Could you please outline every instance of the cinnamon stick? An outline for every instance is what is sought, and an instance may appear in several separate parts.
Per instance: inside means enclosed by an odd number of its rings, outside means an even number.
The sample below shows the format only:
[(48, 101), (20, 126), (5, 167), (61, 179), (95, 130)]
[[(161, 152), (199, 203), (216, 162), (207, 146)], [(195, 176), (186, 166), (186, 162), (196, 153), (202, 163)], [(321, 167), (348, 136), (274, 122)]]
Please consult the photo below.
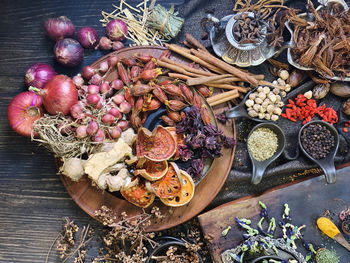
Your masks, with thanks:
[(157, 64), (162, 67), (167, 68), (176, 72), (178, 72), (185, 75), (193, 77), (199, 77), (202, 76), (191, 72), (189, 72), (187, 71), (181, 67), (179, 67), (175, 65), (165, 62), (161, 60), (157, 60)]
[(213, 71), (220, 74), (225, 74), (226, 72), (222, 69), (207, 62), (202, 59), (195, 56), (187, 52), (191, 50), (186, 49), (186, 51), (183, 50), (186, 48), (183, 48), (177, 45), (173, 44), (165, 44), (166, 47), (172, 51), (181, 55)]
[(244, 81), (249, 83), (254, 87), (258, 86), (259, 82), (254, 76), (247, 73), (239, 69), (234, 67), (219, 59), (210, 54), (192, 49), (191, 48), (191, 53), (193, 54), (207, 63), (209, 63), (223, 70), (232, 74), (237, 77), (241, 78)]
[(186, 40), (184, 40), (183, 43), (186, 47), (191, 48), (195, 48), (193, 45)]
[(228, 77), (230, 78), (226, 78), (219, 80), (215, 81), (212, 83), (219, 84), (233, 84), (233, 82), (242, 81), (242, 80), (236, 77)]
[(193, 46), (208, 53), (210, 52), (195, 38), (190, 34), (186, 34), (185, 36), (187, 41), (188, 42)]
[(248, 88), (237, 86), (226, 84), (207, 83), (206, 84), (206, 85), (212, 87), (216, 88), (220, 88), (224, 89), (233, 90), (235, 89), (243, 93), (247, 93), (250, 89)]
[(186, 80), (192, 77), (183, 74), (175, 73), (168, 73), (168, 76), (172, 78), (184, 80)]
[(168, 58), (164, 57), (159, 60), (175, 65), (184, 69), (187, 71), (200, 75), (209, 76), (214, 76), (217, 75), (208, 71), (206, 71), (199, 69), (194, 68), (180, 63), (174, 61)]
[(238, 91), (236, 90), (230, 90), (232, 91), (223, 92), (210, 97), (206, 99), (208, 103), (212, 103), (214, 102), (222, 99), (235, 94), (238, 94)]
[(218, 80), (224, 79), (233, 76), (230, 74), (224, 74), (222, 75), (218, 75), (205, 77), (195, 78), (191, 78), (186, 81), (187, 85), (197, 85), (206, 83), (210, 82), (214, 82)]
[(231, 100), (239, 97), (239, 95), (238, 94), (234, 94), (234, 95), (229, 96), (223, 99), (215, 101), (216, 102), (214, 102), (208, 104), (213, 107), (214, 106), (219, 105), (219, 104), (227, 102)]

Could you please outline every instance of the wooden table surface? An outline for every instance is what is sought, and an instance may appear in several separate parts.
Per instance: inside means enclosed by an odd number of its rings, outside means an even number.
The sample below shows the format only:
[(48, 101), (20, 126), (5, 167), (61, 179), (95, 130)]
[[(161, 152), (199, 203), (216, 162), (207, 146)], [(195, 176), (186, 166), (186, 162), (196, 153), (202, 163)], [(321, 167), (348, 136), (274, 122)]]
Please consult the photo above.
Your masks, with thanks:
[[(96, 1), (38, 0), (34, 1), (26, 0), (2, 0), (0, 8), (0, 136), (0, 263), (44, 262), (48, 249), (60, 229), (62, 217), (67, 216), (73, 219), (80, 225), (91, 223), (94, 227), (99, 225), (79, 208), (68, 195), (57, 175), (53, 156), (44, 149), (29, 139), (18, 135), (12, 131), (7, 122), (7, 107), (12, 97), (25, 90), (24, 79), (24, 71), (32, 64), (38, 62), (48, 63), (54, 67), (57, 73), (73, 76), (80, 71), (83, 66), (88, 65), (107, 53), (100, 51), (85, 51), (84, 61), (81, 65), (70, 69), (59, 66), (54, 60), (53, 49), (54, 43), (45, 36), (43, 24), (47, 18), (64, 15), (70, 18), (75, 25), (77, 30), (84, 26), (91, 26), (96, 28), (100, 35), (104, 35), (104, 30), (99, 22), (101, 10), (109, 11), (113, 10), (112, 4), (119, 1), (103, 0)], [(172, 2), (181, 4), (182, 0), (171, 1), (167, 0), (157, 1), (169, 8)], [(55, 250), (50, 257), (49, 262), (61, 262)], [(128, 0), (131, 5), (139, 1)], [(96, 250), (96, 256), (98, 248), (91, 248)]]

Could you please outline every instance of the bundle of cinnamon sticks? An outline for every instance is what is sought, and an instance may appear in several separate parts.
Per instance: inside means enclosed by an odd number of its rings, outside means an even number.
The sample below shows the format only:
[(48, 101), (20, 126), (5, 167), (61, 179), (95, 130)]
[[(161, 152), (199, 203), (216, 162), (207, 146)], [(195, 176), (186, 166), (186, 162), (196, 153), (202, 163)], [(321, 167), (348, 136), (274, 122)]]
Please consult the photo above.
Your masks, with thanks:
[(180, 79), (186, 81), (187, 84), (192, 86), (204, 84), (211, 87), (224, 89), (229, 91), (210, 97), (212, 98), (207, 99), (210, 105), (214, 106), (233, 99), (239, 97), (240, 93), (246, 93), (251, 89), (246, 87), (234, 84), (237, 82), (244, 82), (249, 83), (251, 87), (256, 87), (259, 85), (265, 85), (279, 88), (280, 90), (284, 90), (285, 86), (276, 85), (270, 82), (264, 81), (264, 75), (256, 75), (235, 67), (214, 56), (197, 40), (191, 34), (186, 34), (186, 39), (184, 42), (188, 48), (174, 44), (166, 45), (168, 49), (176, 53), (211, 71), (209, 71), (181, 64), (165, 57), (163, 57), (157, 61), (157, 64), (162, 67), (169, 69), (174, 72), (167, 73), (170, 77)]

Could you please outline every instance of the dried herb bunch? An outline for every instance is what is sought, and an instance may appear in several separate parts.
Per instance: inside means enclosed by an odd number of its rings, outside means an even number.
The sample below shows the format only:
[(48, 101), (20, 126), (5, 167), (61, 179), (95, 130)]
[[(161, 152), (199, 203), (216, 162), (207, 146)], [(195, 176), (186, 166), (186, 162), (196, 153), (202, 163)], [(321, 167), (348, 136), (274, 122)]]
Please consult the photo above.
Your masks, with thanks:
[(249, 17), (247, 13), (240, 13), (236, 15), (235, 16), (236, 22), (233, 27), (233, 34), (236, 41), (240, 44), (244, 44), (257, 43), (261, 42), (264, 38), (266, 34), (263, 30), (267, 27), (264, 21), (259, 13), (253, 13), (253, 17)]
[(297, 63), (305, 67), (313, 67), (318, 73), (324, 77), (332, 77), (336, 76), (343, 77), (350, 77), (349, 69), (350, 63), (350, 18), (349, 11), (345, 11), (343, 7), (339, 4), (333, 4), (329, 8), (323, 7), (317, 11), (311, 1), (309, 1), (307, 7), (308, 11), (314, 16), (314, 20), (310, 22), (297, 15), (298, 11), (291, 9), (287, 11), (287, 18), (294, 27), (294, 32), (293, 41), (296, 45), (292, 50), (292, 54)]
[(163, 217), (155, 206), (151, 211), (151, 215), (144, 212), (138, 215), (130, 217), (124, 212), (121, 215), (122, 219), (119, 221), (117, 217), (113, 214), (112, 210), (103, 205), (99, 210), (95, 211), (95, 214), (99, 220), (101, 220), (104, 225), (109, 227), (102, 238), (105, 247), (100, 250), (101, 256), (94, 259), (93, 263), (102, 262), (107, 262), (140, 263), (146, 261), (148, 249), (144, 246), (147, 242), (153, 248), (157, 243), (151, 239), (155, 237), (155, 233), (151, 232), (147, 233), (145, 229), (150, 225), (152, 216), (156, 216), (158, 218)]
[(159, 263), (199, 263), (200, 261), (199, 257), (197, 253), (200, 249), (200, 246), (196, 244), (192, 244), (184, 240), (184, 247), (170, 246), (166, 252), (165, 255), (155, 256), (150, 257), (155, 260)]

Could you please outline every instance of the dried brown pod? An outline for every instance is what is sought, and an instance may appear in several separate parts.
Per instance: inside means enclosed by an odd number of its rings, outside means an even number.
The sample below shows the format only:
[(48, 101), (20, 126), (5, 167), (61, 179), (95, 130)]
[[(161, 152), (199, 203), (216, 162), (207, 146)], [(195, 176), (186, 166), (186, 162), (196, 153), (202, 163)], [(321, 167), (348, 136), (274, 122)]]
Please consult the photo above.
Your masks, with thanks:
[(343, 105), (342, 110), (347, 116), (350, 116), (350, 97), (348, 100), (347, 98), (347, 102), (346, 100)]
[(130, 89), (131, 95), (136, 96), (142, 96), (147, 94), (153, 90), (154, 88), (150, 86), (143, 84), (139, 84), (141, 85), (136, 85), (131, 88)]
[(141, 112), (143, 107), (144, 101), (143, 97), (139, 97), (136, 101), (135, 104), (135, 108), (136, 112)]
[(211, 120), (209, 111), (206, 105), (202, 105), (201, 109), (200, 107), (200, 112), (201, 118), (204, 124), (205, 125), (206, 125), (210, 124)]
[(164, 91), (164, 90), (160, 88), (161, 87), (157, 85), (155, 86), (154, 87), (153, 91), (152, 91), (155, 97), (163, 103), (167, 100), (168, 100), (167, 96)]
[(125, 65), (130, 67), (138, 65), (137, 64), (137, 60), (136, 62), (135, 58), (131, 57), (127, 58), (123, 58), (119, 60)]
[(321, 99), (325, 97), (328, 93), (330, 89), (330, 85), (324, 84), (319, 84), (317, 85), (313, 88), (312, 95), (314, 99)]
[(175, 122), (166, 115), (162, 115), (164, 116), (161, 116), (162, 121), (167, 125), (170, 126), (175, 126)]
[(171, 95), (178, 96), (182, 97), (183, 95), (183, 94), (180, 88), (177, 86), (173, 84), (169, 84), (165, 85), (161, 86), (161, 87), (166, 93)]
[(170, 110), (175, 111), (179, 111), (183, 109), (188, 105), (180, 101), (176, 100), (167, 100), (166, 99), (165, 104)]
[(143, 111), (149, 111), (158, 109), (162, 104), (158, 99), (151, 99), (149, 105), (148, 103), (147, 107), (145, 107), (144, 106)]
[(141, 126), (141, 120), (137, 111), (136, 113), (136, 110), (133, 110), (131, 116), (130, 115), (130, 119), (131, 127), (132, 125), (133, 129), (138, 130)]
[(202, 104), (202, 100), (200, 95), (196, 94), (195, 93), (193, 100), (193, 105), (199, 109), (201, 109)]
[(302, 80), (304, 76), (304, 72), (303, 74), (300, 70), (295, 70), (291, 72), (288, 79), (287, 80), (287, 84), (289, 84), (292, 88), (298, 86)]
[(335, 82), (330, 85), (330, 91), (335, 95), (342, 97), (350, 97), (350, 85), (346, 82)]
[(137, 78), (142, 71), (142, 69), (138, 66), (134, 66), (131, 68), (130, 75), (131, 79)]
[(196, 87), (199, 93), (201, 93), (204, 97), (208, 97), (212, 95), (213, 91), (209, 89), (206, 85), (200, 85), (196, 86)]
[(182, 118), (181, 117), (180, 113), (175, 111), (169, 111), (168, 114), (167, 114), (170, 119), (171, 119), (175, 122), (177, 122), (181, 121)]
[(185, 97), (186, 102), (190, 104), (191, 105), (193, 105), (193, 100), (194, 96), (192, 90), (184, 83), (179, 83), (179, 88), (181, 89), (184, 99)]

